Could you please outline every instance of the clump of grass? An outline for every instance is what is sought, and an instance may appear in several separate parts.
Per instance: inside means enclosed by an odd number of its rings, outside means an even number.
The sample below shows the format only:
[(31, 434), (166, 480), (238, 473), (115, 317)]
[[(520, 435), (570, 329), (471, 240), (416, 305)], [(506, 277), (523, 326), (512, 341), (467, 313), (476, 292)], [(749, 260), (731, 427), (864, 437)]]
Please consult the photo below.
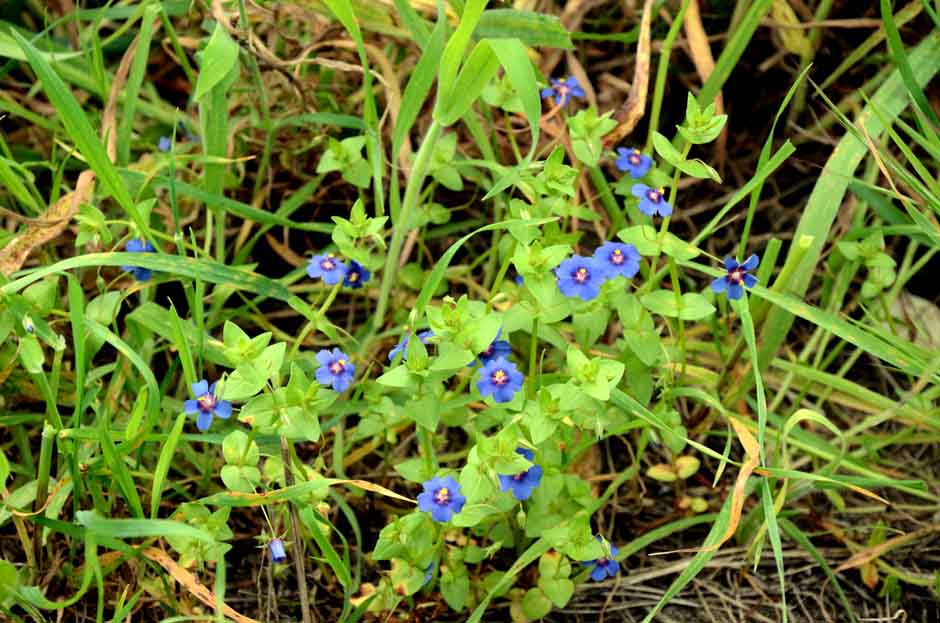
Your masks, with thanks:
[[(9, 225), (0, 245), (0, 373), (4, 410), (0, 417), (0, 612), (9, 620), (84, 619), (357, 620), (423, 611), (433, 620), (593, 620), (603, 613), (643, 622), (695, 613), (701, 620), (868, 620), (897, 610), (926, 617), (938, 590), (930, 550), (935, 531), (939, 312), (929, 278), (938, 244), (940, 130), (930, 88), (940, 65), (939, 11), (924, 3), (870, 17), (826, 0), (802, 8), (761, 0), (703, 15), (697, 0), (629, 8), (606, 3), (578, 12), (491, 7), (483, 0), (436, 7), (416, 2), (257, 5), (239, 0), (202, 9), (178, 2), (111, 5), (56, 15), (18, 2), (0, 26), (3, 75), (0, 203)], [(855, 55), (818, 88), (835, 28), (873, 28), (864, 47), (885, 46), (886, 68), (875, 72)], [(786, 80), (764, 78), (752, 55), (769, 46), (771, 61), (795, 60)], [(752, 590), (721, 573), (752, 564)], [(775, 85), (754, 102), (743, 81)], [(726, 31), (714, 59), (705, 32)]]

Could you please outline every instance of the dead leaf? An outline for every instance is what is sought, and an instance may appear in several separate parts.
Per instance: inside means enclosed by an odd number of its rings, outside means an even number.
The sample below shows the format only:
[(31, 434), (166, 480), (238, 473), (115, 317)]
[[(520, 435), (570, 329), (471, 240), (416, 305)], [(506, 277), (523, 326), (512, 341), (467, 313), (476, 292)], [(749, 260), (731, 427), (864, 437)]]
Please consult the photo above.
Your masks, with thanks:
[[(194, 575), (180, 565), (167, 554), (158, 548), (147, 548), (141, 553), (147, 558), (155, 562), (165, 569), (176, 581), (182, 585), (194, 596), (209, 608), (215, 608), (216, 600), (214, 593), (200, 583)], [(242, 615), (224, 603), (222, 607), (224, 615), (239, 623), (260, 623), (255, 619)]]
[(936, 532), (940, 532), (940, 524), (926, 527), (907, 534), (897, 536), (875, 546), (866, 548), (856, 553), (838, 567), (835, 571), (842, 571), (861, 566), (873, 561), (888, 552), (896, 548), (918, 540), (923, 537)]
[(95, 177), (94, 171), (86, 170), (81, 173), (75, 190), (64, 195), (53, 205), (48, 208), (41, 218), (42, 223), (31, 223), (25, 231), (17, 236), (0, 251), (0, 273), (8, 276), (22, 267), (30, 253), (35, 249), (48, 243), (60, 236), (82, 203), (90, 198)]
[(618, 126), (604, 138), (604, 142), (608, 147), (619, 142), (626, 136), (630, 134), (644, 115), (648, 92), (651, 49), (651, 25), (653, 0), (645, 0), (641, 20), (633, 79), (628, 97), (613, 117), (618, 121)]

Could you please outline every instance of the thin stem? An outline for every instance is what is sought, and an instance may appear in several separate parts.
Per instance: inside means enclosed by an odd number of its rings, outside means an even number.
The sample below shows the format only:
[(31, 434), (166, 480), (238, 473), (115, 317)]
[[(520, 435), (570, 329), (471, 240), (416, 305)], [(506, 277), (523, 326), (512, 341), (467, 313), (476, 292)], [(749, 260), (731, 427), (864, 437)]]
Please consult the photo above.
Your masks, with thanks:
[[(299, 522), (296, 506), (291, 501), (290, 506), (291, 532), (294, 549), (294, 561), (300, 598), (303, 623), (312, 623), (308, 592), (306, 581), (302, 540), (300, 535)], [(294, 486), (294, 481), (290, 451), (287, 438), (282, 436), (280, 440), (282, 461), (284, 470), (285, 484), (289, 487)]]
[(406, 188), (400, 213), (394, 227), (392, 238), (387, 255), (379, 297), (373, 319), (373, 332), (378, 331), (384, 324), (390, 291), (395, 282), (401, 250), (411, 217), (420, 197), (420, 192), (429, 167), (434, 147), (442, 128), (439, 122), (432, 121), (415, 158), (414, 164)]

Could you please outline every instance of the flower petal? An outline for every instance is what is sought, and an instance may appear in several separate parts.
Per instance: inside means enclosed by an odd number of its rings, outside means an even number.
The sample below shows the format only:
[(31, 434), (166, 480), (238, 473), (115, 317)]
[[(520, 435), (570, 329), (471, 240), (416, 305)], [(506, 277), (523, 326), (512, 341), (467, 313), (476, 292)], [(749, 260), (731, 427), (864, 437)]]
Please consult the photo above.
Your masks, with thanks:
[(590, 574), (591, 578), (596, 581), (601, 581), (605, 579), (607, 575), (606, 568), (596, 563)]
[(194, 399), (188, 399), (184, 401), (184, 407), (185, 413), (191, 415), (196, 413), (200, 410), (199, 407), (198, 401)]
[(754, 276), (750, 274), (744, 274), (744, 283), (746, 287), (750, 288), (754, 287), (758, 283), (758, 279)]
[(418, 508), (422, 511), (429, 512), (435, 504), (433, 500), (433, 493), (430, 491), (425, 491), (417, 496)]
[(727, 295), (728, 299), (735, 300), (742, 298), (743, 294), (743, 287), (736, 283), (729, 283), (727, 291)]
[(201, 431), (206, 431), (210, 428), (213, 417), (211, 412), (200, 411), (197, 417), (197, 422), (196, 420), (197, 428)]
[(728, 281), (727, 277), (718, 277), (711, 282), (710, 286), (712, 290), (716, 293), (721, 293), (726, 290), (728, 285)]
[(751, 254), (745, 261), (742, 265), (747, 271), (752, 271), (758, 267), (759, 263), (759, 257), (755, 254)]
[(232, 413), (232, 406), (230, 402), (224, 400), (220, 400), (216, 405), (214, 412), (216, 417), (223, 419), (227, 419), (231, 417)]
[(447, 505), (442, 505), (432, 502), (431, 515), (434, 520), (443, 523), (447, 522), (452, 518), (453, 513), (452, 509)]
[(723, 261), (725, 269), (729, 271), (733, 270), (739, 266), (738, 262), (733, 258), (729, 256), (726, 256)]
[(191, 388), (194, 396), (198, 398), (208, 393), (209, 393), (209, 385), (207, 381), (203, 379), (196, 383), (192, 384)]

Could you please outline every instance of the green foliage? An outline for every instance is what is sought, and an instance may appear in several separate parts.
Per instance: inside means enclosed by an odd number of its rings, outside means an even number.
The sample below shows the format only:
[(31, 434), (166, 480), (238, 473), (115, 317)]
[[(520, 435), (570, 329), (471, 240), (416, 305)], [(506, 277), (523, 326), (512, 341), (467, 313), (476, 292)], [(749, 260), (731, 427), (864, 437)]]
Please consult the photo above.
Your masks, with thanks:
[[(551, 617), (569, 606), (596, 562), (632, 575), (638, 556), (678, 544), (687, 551), (674, 578), (644, 620), (652, 621), (734, 538), (749, 560), (769, 550), (781, 595), (773, 606), (788, 621), (790, 554), (802, 549), (825, 575), (851, 620), (851, 604), (830, 565), (864, 541), (871, 556), (859, 567), (887, 602), (902, 599), (909, 584), (935, 590), (935, 578), (909, 571), (894, 553), (892, 500), (909, 524), (938, 503), (938, 494), (916, 478), (936, 437), (939, 314), (920, 289), (940, 248), (940, 142), (927, 84), (940, 71), (940, 35), (900, 26), (933, 8), (880, 6), (889, 68), (856, 67), (852, 77), (869, 80), (824, 118), (800, 112), (830, 3), (820, 3), (811, 29), (797, 35), (758, 28), (772, 7), (783, 20), (791, 15), (770, 0), (711, 15), (722, 52), (696, 97), (676, 78), (674, 48), (683, 25), (692, 33), (690, 3), (661, 3), (651, 16), (659, 66), (644, 123), (649, 143), (612, 144), (636, 120), (616, 74), (561, 105), (545, 106), (540, 89), (604, 74), (597, 62), (612, 41), (637, 61), (642, 83), (646, 27), (610, 34), (609, 27), (641, 18), (598, 5), (572, 33), (561, 17), (474, 0), (436, 5), (327, 0), (303, 8), (339, 25), (317, 34), (291, 19), (229, 2), (220, 15), (188, 2), (126, 3), (79, 10), (63, 19), (17, 2), (0, 42), (8, 95), (1, 98), (0, 203), (10, 226), (0, 235), (0, 526), (7, 528), (12, 561), (0, 561), (0, 617), (50, 618), (45, 611), (83, 607), (98, 620), (129, 618), (145, 591), (161, 617), (180, 610), (166, 585), (178, 581), (223, 619), (235, 588), (267, 577), (262, 588), (291, 596), (278, 602), (281, 615), (307, 622), (312, 607), (350, 623), (422, 610), (473, 623), (507, 615), (517, 622)], [(769, 133), (762, 126), (766, 101), (741, 111), (740, 94), (727, 89), (732, 71), (748, 89), (751, 39), (773, 33), (799, 54), (800, 75), (779, 102)], [(820, 526), (839, 513), (878, 503), (878, 523), (847, 526), (836, 554)], [(798, 147), (811, 163), (835, 120), (846, 128), (823, 169), (786, 164)], [(648, 171), (623, 171), (623, 150), (654, 159)], [(270, 558), (269, 541), (283, 539), (291, 569)], [(761, 263), (746, 275), (722, 256), (742, 262), (753, 252)], [(130, 238), (153, 243), (154, 253), (122, 251)], [(660, 193), (670, 217), (641, 213)], [(335, 262), (324, 274), (308, 258), (329, 253)], [(114, 594), (114, 585), (138, 585), (137, 593)]]

